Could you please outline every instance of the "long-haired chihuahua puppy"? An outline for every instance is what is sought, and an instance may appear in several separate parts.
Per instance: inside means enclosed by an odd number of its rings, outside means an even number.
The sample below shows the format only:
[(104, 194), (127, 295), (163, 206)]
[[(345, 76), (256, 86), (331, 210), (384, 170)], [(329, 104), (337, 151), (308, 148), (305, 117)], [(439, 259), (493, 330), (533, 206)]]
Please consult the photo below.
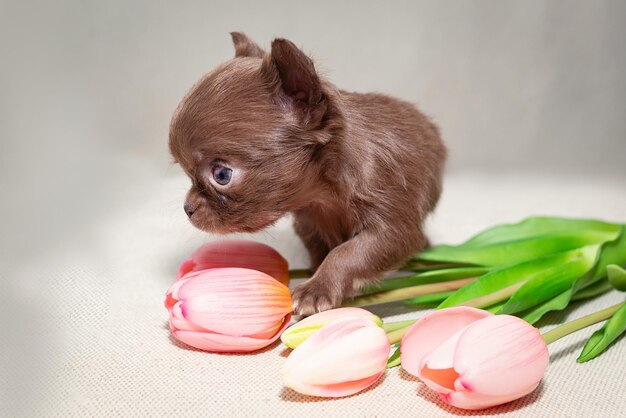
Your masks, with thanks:
[(410, 103), (380, 94), (361, 94), (340, 90), (318, 74), (311, 59), (287, 39), (275, 39), (267, 53), (242, 33), (232, 33), (236, 56), (219, 66), (201, 79), (181, 102), (172, 118), (169, 139), (170, 153), (191, 179), (192, 185), (183, 207), (192, 224), (202, 230), (215, 233), (254, 232), (270, 226), (285, 214), (293, 213), (295, 230), (310, 253), (312, 278), (294, 288), (293, 295), (297, 313), (310, 314), (336, 307), (347, 296), (367, 282), (375, 281), (398, 266), (412, 253), (422, 250), (429, 243), (423, 232), (423, 221), (440, 197), (442, 173), (446, 152), (436, 126)]

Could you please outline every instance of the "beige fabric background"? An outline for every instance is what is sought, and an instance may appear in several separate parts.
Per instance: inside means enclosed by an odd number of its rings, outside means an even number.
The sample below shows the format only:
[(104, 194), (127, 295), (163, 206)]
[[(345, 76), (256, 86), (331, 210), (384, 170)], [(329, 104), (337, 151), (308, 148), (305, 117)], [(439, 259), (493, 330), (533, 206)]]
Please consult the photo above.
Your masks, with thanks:
[[(275, 1), (53, 0), (0, 0), (0, 290), (0, 417), (217, 416), (285, 417), (308, 416), (443, 416), (456, 412), (441, 406), (421, 385), (395, 368), (374, 389), (343, 400), (312, 400), (282, 389), (278, 374), (284, 350), (277, 346), (251, 356), (214, 355), (186, 349), (170, 340), (162, 300), (180, 261), (210, 237), (190, 227), (181, 208), (188, 182), (169, 160), (166, 144), (170, 115), (185, 92), (203, 73), (233, 55), (228, 32), (242, 29), (266, 48), (274, 36), (288, 37), (314, 56), (317, 68), (347, 90), (386, 92), (416, 103), (439, 124), (450, 151), (443, 201), (428, 225), (433, 242), (457, 242), (488, 226), (537, 214), (581, 216), (626, 221), (626, 48), (626, 2), (615, 0), (513, 0)], [(573, 362), (590, 329), (551, 346), (552, 363), (541, 389), (528, 398), (488, 413), (528, 417), (625, 416), (626, 407), (626, 344), (623, 338), (604, 355), (585, 365)], [(252, 238), (270, 243), (284, 254), (295, 268), (305, 265), (306, 256), (287, 219)], [(552, 316), (542, 323), (543, 329), (624, 298), (615, 292)], [(396, 305), (377, 308), (376, 312), (391, 319), (420, 316)]]
[[(174, 279), (177, 264), (209, 237), (192, 229), (181, 215), (180, 202), (188, 181), (179, 174), (159, 177), (152, 190), (118, 202), (87, 241), (52, 250), (35, 265), (24, 265), (13, 274), (14, 325), (22, 329), (3, 344), (8, 348), (0, 360), (9, 385), (3, 390), (0, 415), (9, 417), (126, 416), (303, 417), (315, 416), (388, 417), (482, 415), (450, 409), (439, 402), (424, 386), (398, 368), (389, 371), (376, 387), (346, 399), (328, 400), (305, 397), (281, 387), (279, 370), (289, 352), (278, 344), (256, 354), (242, 355), (211, 354), (188, 348), (171, 339), (166, 324), (167, 313), (162, 304), (165, 290)], [(435, 242), (456, 242), (493, 223), (515, 221), (531, 213), (554, 214), (624, 220), (626, 201), (624, 180), (576, 182), (539, 176), (499, 176), (475, 174), (449, 177), (439, 210), (429, 223), (429, 230)], [(620, 417), (626, 409), (626, 341), (622, 338), (600, 357), (583, 365), (574, 362), (584, 343), (595, 327), (570, 336), (550, 346), (551, 363), (540, 389), (520, 401), (484, 412), (488, 415), (508, 415), (518, 417)], [(304, 249), (292, 232), (288, 219), (254, 238), (271, 244), (287, 257), (294, 268), (305, 265)], [(564, 312), (552, 314), (539, 324), (544, 331), (567, 319), (575, 318), (623, 300), (625, 295), (614, 291), (586, 303), (578, 303)], [(425, 312), (408, 312), (402, 304), (387, 304), (373, 310), (386, 319), (416, 318)], [(96, 251), (84, 251), (88, 243), (97, 243)]]

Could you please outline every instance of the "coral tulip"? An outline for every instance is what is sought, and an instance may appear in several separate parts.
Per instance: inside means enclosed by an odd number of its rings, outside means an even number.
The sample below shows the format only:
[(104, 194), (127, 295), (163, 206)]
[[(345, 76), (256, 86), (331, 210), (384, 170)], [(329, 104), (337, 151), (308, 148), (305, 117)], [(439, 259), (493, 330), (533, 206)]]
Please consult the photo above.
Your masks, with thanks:
[(250, 352), (267, 346), (277, 339), (290, 322), (292, 308), (292, 302), (288, 288), (263, 272), (239, 268), (219, 268), (190, 273), (174, 283), (167, 292), (165, 305), (170, 314), (169, 321), (171, 330), (175, 338), (193, 347), (212, 352)]
[(364, 309), (351, 307), (338, 308), (317, 313), (311, 316), (305, 318), (288, 328), (281, 336), (281, 341), (288, 347), (294, 349), (308, 338), (315, 332), (326, 325), (337, 320), (352, 317), (361, 317), (369, 319), (379, 326), (382, 326), (382, 321), (379, 317)]
[(288, 287), (289, 280), (288, 262), (275, 250), (269, 246), (255, 241), (239, 240), (227, 240), (206, 243), (195, 251), (190, 258), (184, 261), (179, 268), (177, 275), (179, 279), (192, 272), (214, 268), (233, 267), (245, 268), (260, 271), (274, 278)]
[(519, 318), (508, 315), (494, 315), (488, 312), (468, 307), (455, 307), (432, 312), (416, 322), (405, 334), (401, 343), (401, 366), (409, 373), (418, 377), (430, 388), (438, 392), (442, 399), (453, 406), (465, 409), (482, 409), (505, 403), (520, 398), (533, 391), (539, 384), (547, 368), (549, 356), (546, 343), (536, 328)]
[(296, 348), (289, 356), (282, 371), (284, 385), (302, 394), (323, 397), (340, 397), (354, 394), (374, 384), (384, 373), (390, 350), (389, 342), (384, 331), (370, 319), (359, 317), (349, 317), (332, 322), (318, 330)]

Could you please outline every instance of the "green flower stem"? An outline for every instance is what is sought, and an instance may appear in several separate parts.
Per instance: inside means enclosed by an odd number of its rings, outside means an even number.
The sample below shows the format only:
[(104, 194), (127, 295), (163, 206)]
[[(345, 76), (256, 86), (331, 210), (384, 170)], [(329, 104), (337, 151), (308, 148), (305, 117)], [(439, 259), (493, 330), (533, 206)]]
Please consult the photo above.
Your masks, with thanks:
[(308, 269), (292, 269), (290, 270), (289, 271), (289, 275), (291, 279), (306, 278), (312, 277), (311, 276), (311, 271)]
[(434, 262), (424, 261), (420, 261), (413, 259), (409, 259), (404, 265), (400, 267), (399, 271), (403, 271), (422, 272), (438, 270), (442, 269), (468, 266), (468, 264), (458, 263)]
[(382, 327), (385, 332), (388, 333), (395, 331), (399, 329), (405, 328), (413, 324), (417, 320), (407, 320), (403, 321), (400, 321), (387, 323), (383, 323)]
[(562, 325), (542, 335), (547, 345), (550, 344), (565, 336), (590, 326), (608, 319), (622, 306), (626, 303), (625, 301), (608, 308), (580, 318)]
[(525, 279), (524, 281), (516, 283), (512, 285), (485, 295), (465, 302), (460, 303), (459, 306), (466, 306), (478, 308), (483, 308), (491, 306), (508, 299), (521, 287), (526, 283)]
[(387, 336), (389, 340), (390, 344), (394, 344), (400, 342), (402, 338), (404, 335), (408, 330), (416, 321), (417, 320), (413, 320), (409, 321), (400, 321), (403, 322), (411, 322), (410, 324), (401, 328), (393, 330), (394, 331), (388, 332), (387, 331)]
[(468, 278), (459, 280), (430, 284), (414, 286), (371, 294), (358, 297), (344, 302), (342, 306), (347, 307), (356, 307), (379, 304), (404, 300), (430, 294), (443, 292), (458, 289), (477, 279), (475, 278)]

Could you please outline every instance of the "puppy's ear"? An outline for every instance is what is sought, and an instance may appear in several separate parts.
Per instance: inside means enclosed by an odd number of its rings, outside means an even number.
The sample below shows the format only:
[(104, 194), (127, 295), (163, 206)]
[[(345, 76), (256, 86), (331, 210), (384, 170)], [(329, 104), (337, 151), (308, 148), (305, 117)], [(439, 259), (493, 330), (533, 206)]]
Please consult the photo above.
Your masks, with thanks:
[(258, 46), (255, 42), (248, 38), (244, 33), (238, 32), (230, 32), (235, 49), (235, 57), (256, 57), (260, 58), (264, 56), (265, 53), (262, 48)]
[(301, 121), (310, 128), (320, 121), (326, 110), (325, 97), (323, 93), (321, 83), (311, 59), (300, 50), (291, 42), (285, 39), (275, 39), (272, 43), (270, 56), (265, 58), (263, 65), (263, 71), (268, 74), (273, 75), (273, 79), (279, 82), (280, 93), (292, 104), (301, 117)]

